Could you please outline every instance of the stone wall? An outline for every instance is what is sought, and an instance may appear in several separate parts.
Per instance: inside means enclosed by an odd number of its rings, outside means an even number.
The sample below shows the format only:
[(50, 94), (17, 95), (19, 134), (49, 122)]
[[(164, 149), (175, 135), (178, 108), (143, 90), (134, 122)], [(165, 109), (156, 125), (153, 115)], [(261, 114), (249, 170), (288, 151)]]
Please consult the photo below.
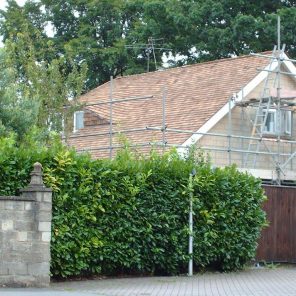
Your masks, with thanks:
[(12, 286), (16, 287), (31, 286), (45, 287), (49, 285), (50, 279), (50, 251), (51, 229), (52, 203), (52, 190), (45, 187), (42, 180), (42, 164), (36, 163), (31, 174), (31, 181), (28, 187), (21, 190), (21, 196), (0, 196), (0, 286)]

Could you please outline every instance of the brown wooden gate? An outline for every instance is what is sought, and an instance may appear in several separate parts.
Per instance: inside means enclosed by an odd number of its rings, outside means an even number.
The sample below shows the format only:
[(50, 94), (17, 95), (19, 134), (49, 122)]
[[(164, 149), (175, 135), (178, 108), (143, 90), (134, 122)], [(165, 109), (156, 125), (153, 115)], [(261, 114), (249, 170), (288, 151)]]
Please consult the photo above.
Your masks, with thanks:
[(259, 261), (274, 262), (283, 262), (296, 263), (296, 187), (264, 186), (263, 186), (268, 199), (263, 206), (267, 214), (267, 218), (270, 223), (268, 227), (263, 230), (259, 242), (256, 259)]

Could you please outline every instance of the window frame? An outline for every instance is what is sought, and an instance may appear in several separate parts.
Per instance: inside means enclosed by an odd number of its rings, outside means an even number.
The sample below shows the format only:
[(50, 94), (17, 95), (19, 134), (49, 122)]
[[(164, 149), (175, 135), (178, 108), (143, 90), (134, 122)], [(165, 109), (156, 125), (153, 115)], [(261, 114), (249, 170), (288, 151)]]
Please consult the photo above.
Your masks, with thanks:
[[(76, 132), (81, 129), (84, 128), (84, 111), (75, 111), (74, 113), (73, 128), (73, 132)], [(77, 126), (77, 119), (78, 115), (77, 117), (78, 114), (82, 114), (82, 122), (81, 126)]]
[[(278, 118), (279, 118), (277, 109), (269, 109), (268, 111), (269, 114), (273, 114), (273, 130), (267, 129), (267, 118), (263, 129), (263, 135), (276, 136), (280, 134), (280, 136), (292, 136), (292, 120), (293, 122), (292, 110), (280, 110), (280, 120), (283, 121), (284, 119), (284, 123), (281, 122), (281, 126), (280, 127), (281, 129), (279, 134), (278, 131)], [(264, 113), (268, 112), (267, 111), (268, 110), (263, 110)]]

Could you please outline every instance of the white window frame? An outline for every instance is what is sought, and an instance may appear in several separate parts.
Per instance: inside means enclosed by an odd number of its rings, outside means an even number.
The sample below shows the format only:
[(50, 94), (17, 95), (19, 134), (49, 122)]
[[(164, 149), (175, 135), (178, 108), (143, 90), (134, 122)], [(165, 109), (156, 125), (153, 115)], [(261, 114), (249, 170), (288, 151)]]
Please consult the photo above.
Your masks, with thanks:
[[(75, 112), (74, 113), (74, 117), (73, 128), (73, 132), (77, 132), (80, 129), (84, 127), (84, 111), (77, 111)], [(81, 115), (82, 113), (82, 122), (80, 126), (77, 125), (77, 119), (79, 115)]]
[[(271, 131), (270, 127), (267, 127), (267, 120), (264, 127), (263, 128), (263, 134), (270, 135), (278, 135), (279, 124), (280, 126), (281, 124), (280, 129), (281, 127), (280, 134), (282, 136), (291, 136), (292, 134), (292, 111), (290, 110), (280, 110), (281, 122), (282, 123), (278, 123), (278, 111), (275, 109), (272, 109), (268, 110), (268, 114), (273, 114), (273, 128)], [(266, 110), (263, 110), (264, 113), (266, 113)]]
[[(286, 110), (285, 109), (283, 114), (282, 112), (283, 117), (282, 115), (282, 120), (285, 120), (284, 125), (283, 124), (284, 129), (282, 131), (284, 134), (289, 135), (291, 136), (292, 134), (292, 111)], [(285, 119), (284, 117), (285, 114)]]
[[(276, 111), (275, 109), (271, 109), (269, 110), (268, 110), (268, 114), (273, 115), (273, 126), (272, 130), (267, 126), (268, 116), (267, 118), (264, 126), (263, 127), (263, 133), (265, 134), (274, 135), (276, 134), (277, 120), (277, 116)], [(263, 110), (263, 114), (265, 117), (267, 110)]]

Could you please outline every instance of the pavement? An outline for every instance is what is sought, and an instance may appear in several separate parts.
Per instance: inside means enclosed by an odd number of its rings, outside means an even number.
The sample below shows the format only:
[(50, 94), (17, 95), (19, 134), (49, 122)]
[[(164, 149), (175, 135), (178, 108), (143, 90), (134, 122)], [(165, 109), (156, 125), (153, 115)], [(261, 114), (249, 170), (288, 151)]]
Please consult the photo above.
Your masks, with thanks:
[(52, 283), (49, 288), (44, 289), (22, 288), (16, 288), (12, 289), (4, 288), (0, 288), (0, 296), (95, 296), (193, 296), (290, 296), (296, 296), (296, 265), (289, 267), (263, 268), (250, 268), (240, 272), (226, 273), (209, 272), (201, 274), (197, 274), (192, 277), (181, 276), (177, 277), (150, 277), (105, 279), (78, 281), (72, 281)]

